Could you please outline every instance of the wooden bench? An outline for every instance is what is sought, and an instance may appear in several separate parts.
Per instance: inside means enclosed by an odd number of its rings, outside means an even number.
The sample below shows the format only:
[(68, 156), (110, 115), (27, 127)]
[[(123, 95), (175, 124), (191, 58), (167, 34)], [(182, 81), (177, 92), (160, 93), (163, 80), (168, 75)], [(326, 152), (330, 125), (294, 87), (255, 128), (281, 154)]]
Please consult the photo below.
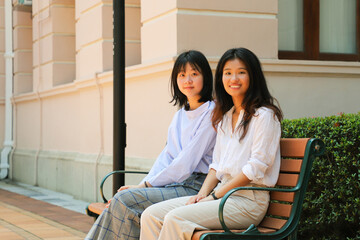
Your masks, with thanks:
[[(219, 209), (219, 220), (224, 230), (202, 231), (196, 231), (191, 240), (242, 239), (282, 239), (290, 236), (290, 239), (296, 239), (297, 233), (297, 228), (300, 218), (303, 203), (307, 187), (314, 158), (323, 154), (325, 149), (324, 144), (321, 140), (308, 138), (300, 139), (293, 139), (281, 139), (280, 145), (281, 151), (281, 162), (279, 178), (275, 188), (250, 188), (254, 190), (264, 190), (271, 191), (271, 201), (267, 213), (265, 217), (258, 227), (251, 225), (248, 229), (230, 230), (227, 227), (223, 217), (223, 208), (229, 196), (236, 191), (250, 189), (243, 187), (232, 189), (222, 198)], [(142, 173), (146, 174), (148, 172), (126, 171), (114, 171), (105, 176), (100, 185), (100, 192), (104, 202), (102, 203), (93, 203), (88, 206), (87, 211), (88, 215), (96, 218), (105, 208), (107, 201), (103, 193), (103, 185), (106, 179), (113, 174), (138, 173)]]
[(87, 206), (86, 211), (87, 215), (92, 216), (90, 217), (94, 217), (95, 221), (97, 218), (104, 210), (105, 209), (108, 202), (104, 195), (103, 188), (105, 182), (108, 178), (114, 174), (146, 174), (149, 172), (139, 171), (117, 170), (118, 171), (113, 171), (107, 174), (102, 180), (100, 186), (100, 194), (103, 200), (103, 202), (99, 202), (91, 203)]
[[(323, 154), (325, 149), (324, 143), (318, 139), (281, 139), (281, 159), (280, 174), (275, 188), (257, 188), (241, 187), (230, 190), (221, 200), (219, 208), (219, 220), (224, 230), (202, 231), (196, 231), (191, 240), (245, 239), (283, 239), (287, 237), (290, 239), (297, 239), (297, 227), (299, 222), (306, 191), (310, 176), (313, 161), (315, 157)], [(248, 229), (232, 230), (228, 229), (224, 220), (223, 213), (224, 205), (231, 194), (239, 190), (248, 190), (246, 189), (261, 190), (265, 190), (270, 191), (271, 201), (267, 213), (265, 217), (258, 227), (251, 225)]]

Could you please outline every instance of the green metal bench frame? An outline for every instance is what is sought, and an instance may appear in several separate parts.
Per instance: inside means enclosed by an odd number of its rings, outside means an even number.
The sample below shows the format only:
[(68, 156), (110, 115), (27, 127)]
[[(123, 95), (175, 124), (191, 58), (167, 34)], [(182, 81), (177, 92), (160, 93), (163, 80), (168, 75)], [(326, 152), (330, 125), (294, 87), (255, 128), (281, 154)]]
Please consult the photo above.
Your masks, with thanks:
[[(244, 187), (240, 187), (230, 190), (221, 200), (219, 208), (219, 220), (223, 228), (224, 232), (208, 232), (201, 235), (200, 240), (237, 239), (283, 239), (287, 237), (292, 240), (297, 239), (297, 227), (301, 216), (302, 206), (305, 196), (307, 186), (310, 178), (312, 165), (315, 157), (320, 156), (324, 153), (325, 149), (323, 141), (316, 139), (309, 139), (306, 146), (305, 151), (297, 184), (294, 188), (276, 188)], [(290, 215), (285, 225), (280, 229), (271, 233), (260, 233), (257, 228), (253, 225), (243, 232), (237, 233), (232, 232), (225, 224), (223, 212), (225, 204), (230, 195), (239, 190), (252, 190), (284, 192), (293, 192), (295, 195)]]
[[(108, 202), (108, 201), (104, 195), (103, 189), (105, 181), (111, 176), (114, 174), (148, 174), (148, 172), (142, 171), (137, 171), (121, 170), (117, 170), (109, 173), (103, 178), (100, 184), (100, 194), (103, 200), (103, 204), (107, 204)], [(87, 215), (95, 218), (96, 219), (99, 215), (101, 213), (97, 212), (97, 213), (92, 211), (89, 209), (90, 205), (94, 204), (98, 204), (96, 203), (91, 203), (86, 207), (86, 211)]]

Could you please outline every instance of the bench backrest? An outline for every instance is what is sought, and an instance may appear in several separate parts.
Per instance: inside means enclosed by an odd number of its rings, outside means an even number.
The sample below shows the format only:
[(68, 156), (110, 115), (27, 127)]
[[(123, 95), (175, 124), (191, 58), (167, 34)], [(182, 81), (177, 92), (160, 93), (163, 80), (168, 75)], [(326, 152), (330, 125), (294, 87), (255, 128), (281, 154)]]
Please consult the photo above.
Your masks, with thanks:
[(282, 228), (286, 231), (292, 232), (296, 227), (300, 218), (302, 208), (302, 204), (304, 199), (310, 175), (312, 164), (315, 156), (322, 154), (315, 152), (316, 149), (321, 147), (322, 142), (316, 139), (308, 139), (305, 138), (301, 139), (281, 139), (280, 147), (281, 149), (281, 162), (279, 178), (275, 187), (282, 188), (299, 188), (300, 190), (295, 193), (283, 192), (271, 192), (271, 199), (267, 214), (259, 226), (276, 230), (280, 230)]

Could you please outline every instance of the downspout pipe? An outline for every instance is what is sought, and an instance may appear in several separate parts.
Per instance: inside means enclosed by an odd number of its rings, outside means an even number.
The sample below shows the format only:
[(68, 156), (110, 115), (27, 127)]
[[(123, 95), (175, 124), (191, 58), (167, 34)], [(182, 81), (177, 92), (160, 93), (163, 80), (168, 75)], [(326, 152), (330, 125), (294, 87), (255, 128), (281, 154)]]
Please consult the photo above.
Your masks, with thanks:
[(0, 179), (4, 179), (8, 176), (9, 170), (9, 158), (11, 151), (13, 147), (13, 109), (11, 101), (11, 98), (13, 94), (13, 59), (14, 55), (13, 50), (13, 39), (12, 8), (12, 1), (4, 1), (5, 5), (4, 7), (5, 17), (5, 52), (4, 56), (5, 60), (5, 135), (4, 139), (3, 148), (1, 152), (0, 171)]
[[(113, 47), (113, 170), (125, 170), (125, 158), (126, 136), (125, 109), (125, 1), (113, 0), (113, 40), (114, 38)], [(116, 194), (118, 188), (124, 184), (125, 180), (124, 175), (113, 175), (113, 194)]]

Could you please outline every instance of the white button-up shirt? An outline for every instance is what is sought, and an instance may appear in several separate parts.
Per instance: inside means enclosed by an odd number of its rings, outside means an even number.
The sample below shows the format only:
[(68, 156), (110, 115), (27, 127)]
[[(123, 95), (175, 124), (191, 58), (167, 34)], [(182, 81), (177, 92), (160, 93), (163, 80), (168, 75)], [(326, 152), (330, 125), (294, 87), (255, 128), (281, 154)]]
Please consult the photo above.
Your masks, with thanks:
[(239, 131), (237, 130), (243, 118), (244, 111), (242, 110), (239, 115), (234, 132), (232, 130), (232, 120), (233, 106), (224, 116), (218, 127), (217, 132), (216, 144), (214, 149), (213, 162), (209, 167), (216, 170), (216, 175), (220, 182), (225, 173), (234, 177), (242, 171), (251, 181), (251, 183), (271, 187), (275, 185), (279, 176), (280, 162), (280, 146), (281, 128), (280, 123), (272, 110), (264, 107), (257, 109), (249, 124), (247, 133), (244, 138), (240, 141), (239, 140), (243, 130)]
[(203, 104), (195, 110), (187, 111), (183, 108), (176, 113), (169, 127), (168, 132), (167, 144), (157, 159), (149, 173), (142, 181), (147, 181), (153, 186), (164, 186), (173, 183), (179, 183), (185, 180), (194, 172), (203, 173), (207, 174), (212, 158), (216, 136), (216, 132), (212, 126), (211, 119), (211, 114), (215, 104), (211, 101)]

